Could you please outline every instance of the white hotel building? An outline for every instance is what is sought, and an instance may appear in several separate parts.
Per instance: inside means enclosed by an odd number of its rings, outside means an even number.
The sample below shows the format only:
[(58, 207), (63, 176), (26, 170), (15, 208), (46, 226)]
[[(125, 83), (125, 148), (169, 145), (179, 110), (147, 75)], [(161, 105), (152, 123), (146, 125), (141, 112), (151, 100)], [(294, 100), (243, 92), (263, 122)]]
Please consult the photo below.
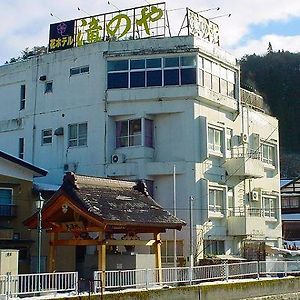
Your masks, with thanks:
[[(71, 171), (82, 174), (132, 180), (141, 179), (146, 181), (155, 200), (171, 212), (173, 208), (173, 170), (176, 169), (176, 215), (189, 223), (189, 197), (193, 197), (194, 244), (198, 258), (211, 254), (242, 255), (250, 256), (264, 243), (273, 246), (281, 245), (281, 221), (280, 217), (278, 123), (277, 119), (263, 112), (253, 101), (263, 101), (260, 97), (240, 89), (240, 70), (236, 59), (217, 46), (193, 36), (182, 36), (137, 40), (101, 42), (33, 57), (24, 61), (0, 66), (0, 149), (50, 171), (47, 177), (38, 179), (40, 183), (61, 184), (64, 171)], [(189, 257), (189, 225), (184, 230), (177, 234), (177, 256)], [(165, 240), (163, 254), (166, 260), (172, 261), (172, 234), (161, 237)]]

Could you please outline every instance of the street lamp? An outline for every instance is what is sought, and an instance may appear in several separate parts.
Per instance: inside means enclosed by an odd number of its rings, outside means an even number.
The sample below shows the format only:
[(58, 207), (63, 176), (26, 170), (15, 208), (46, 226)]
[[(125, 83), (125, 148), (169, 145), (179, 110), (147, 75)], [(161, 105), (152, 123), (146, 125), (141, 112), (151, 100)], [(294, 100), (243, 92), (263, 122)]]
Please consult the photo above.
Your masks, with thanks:
[(37, 229), (38, 236), (37, 251), (37, 273), (41, 273), (41, 253), (42, 235), (42, 208), (45, 200), (42, 198), (41, 193), (39, 193), (39, 197), (36, 200), (36, 207), (38, 211), (37, 218), (38, 218)]

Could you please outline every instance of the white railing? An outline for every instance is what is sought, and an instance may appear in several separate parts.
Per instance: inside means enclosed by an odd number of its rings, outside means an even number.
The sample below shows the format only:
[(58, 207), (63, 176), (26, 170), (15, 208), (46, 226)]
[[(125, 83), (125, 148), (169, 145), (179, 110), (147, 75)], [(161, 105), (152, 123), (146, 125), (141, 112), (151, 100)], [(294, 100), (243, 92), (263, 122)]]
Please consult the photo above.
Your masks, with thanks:
[(227, 264), (209, 265), (203, 266), (175, 268), (150, 269), (130, 270), (108, 271), (104, 272), (98, 271), (94, 272), (94, 292), (97, 293), (103, 288), (109, 289), (140, 288), (150, 288), (159, 285), (196, 284), (202, 281), (208, 281), (227, 280), (237, 278), (258, 278), (265, 276), (277, 276), (281, 277), (297, 273), (300, 274), (300, 261), (267, 261), (259, 262), (253, 261), (251, 262), (246, 262)]
[(0, 296), (6, 296), (6, 299), (19, 297), (20, 296), (36, 296), (45, 294), (49, 293), (66, 292), (73, 292), (78, 293), (78, 272), (61, 272), (59, 273), (43, 273), (11, 275), (4, 275), (0, 276)]

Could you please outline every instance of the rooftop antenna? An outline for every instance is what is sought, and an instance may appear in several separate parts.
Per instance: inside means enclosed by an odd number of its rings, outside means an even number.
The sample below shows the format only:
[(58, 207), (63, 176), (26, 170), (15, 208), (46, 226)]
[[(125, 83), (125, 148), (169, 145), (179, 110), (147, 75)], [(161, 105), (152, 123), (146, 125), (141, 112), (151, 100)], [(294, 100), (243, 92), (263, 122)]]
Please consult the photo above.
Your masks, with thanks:
[(92, 15), (91, 14), (79, 7), (76, 8), (78, 9), (76, 10), (81, 11), (88, 15)]
[(115, 8), (120, 11), (120, 8), (119, 8), (110, 1), (107, 1), (108, 5), (110, 5), (114, 7)]
[(50, 11), (50, 16), (54, 17), (59, 20), (63, 22), (63, 20), (55, 15), (51, 12)]
[(216, 11), (220, 10), (220, 7), (214, 7), (216, 8), (211, 8), (200, 11), (197, 12), (200, 13), (201, 13), (214, 10), (218, 10)]
[(207, 19), (210, 20), (211, 20), (223, 17), (231, 17), (231, 13), (229, 14), (225, 14), (217, 16), (210, 18)]
[(144, 1), (149, 5), (151, 5), (151, 3), (149, 1), (145, 0)]

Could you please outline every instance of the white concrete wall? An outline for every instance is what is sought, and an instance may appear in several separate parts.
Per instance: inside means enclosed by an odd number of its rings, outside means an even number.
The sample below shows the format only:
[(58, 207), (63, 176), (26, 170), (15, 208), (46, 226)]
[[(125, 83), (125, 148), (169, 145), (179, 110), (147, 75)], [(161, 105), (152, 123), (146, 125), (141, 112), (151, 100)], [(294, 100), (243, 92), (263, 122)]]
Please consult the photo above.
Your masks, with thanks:
[[(198, 85), (106, 90), (106, 60), (111, 58), (158, 57), (169, 55), (183, 55), (189, 51), (194, 52), (223, 64), (236, 71), (239, 79), (239, 68), (234, 57), (220, 49), (192, 37), (172, 38), (116, 42), (104, 42), (52, 53), (25, 61), (0, 67), (0, 101), (3, 108), (0, 112), (0, 149), (18, 156), (18, 137), (25, 137), (25, 160), (48, 170), (50, 175), (40, 180), (51, 183), (61, 184), (65, 163), (76, 163), (76, 173), (99, 176), (109, 176), (118, 178), (154, 180), (154, 197), (161, 205), (169, 210), (173, 209), (173, 166), (176, 165), (177, 201), (177, 215), (189, 223), (189, 197), (194, 196), (194, 222), (199, 225), (209, 221), (209, 230), (202, 229), (196, 233), (206, 239), (218, 239), (225, 240), (225, 249), (228, 254), (238, 252), (240, 243), (244, 237), (227, 236), (227, 214), (222, 218), (213, 218), (208, 212), (208, 184), (218, 184), (225, 187), (232, 186), (235, 190), (235, 206), (250, 205), (246, 194), (254, 188), (259, 188), (267, 192), (279, 193), (279, 166), (273, 169), (265, 169), (265, 177), (258, 179), (249, 179), (226, 176), (224, 165), (227, 158), (223, 156), (210, 156), (207, 151), (207, 124), (223, 129), (231, 128), (235, 137), (244, 132), (250, 137), (253, 132), (259, 134), (261, 140), (266, 139), (278, 147), (278, 123), (276, 119), (252, 109), (241, 109), (239, 100), (223, 96)], [(145, 147), (132, 147), (115, 149), (115, 121), (124, 119), (150, 117), (154, 122), (154, 149)], [(79, 123), (88, 122), (88, 146), (68, 148), (68, 124)], [(276, 244), (277, 238), (281, 236), (280, 225), (280, 217), (270, 222), (266, 222), (266, 236), (271, 244)], [(53, 136), (52, 145), (41, 145), (41, 130), (49, 128), (55, 129), (64, 127), (64, 136)], [(22, 118), (23, 122), (20, 128), (8, 131), (1, 130), (1, 121)], [(26, 105), (25, 110), (19, 111), (20, 84), (26, 84)], [(44, 94), (44, 82), (38, 79), (45, 74), (47, 80), (53, 80), (53, 93)], [(89, 73), (79, 74), (70, 77), (70, 68), (78, 67), (89, 65)], [(177, 237), (185, 240), (185, 256), (188, 252), (188, 240), (189, 230), (188, 225)], [(126, 155), (125, 163), (111, 164), (111, 156), (116, 153)], [(236, 90), (238, 95), (239, 82), (237, 82)], [(244, 192), (240, 196), (241, 186)], [(172, 233), (164, 237), (171, 238)]]

